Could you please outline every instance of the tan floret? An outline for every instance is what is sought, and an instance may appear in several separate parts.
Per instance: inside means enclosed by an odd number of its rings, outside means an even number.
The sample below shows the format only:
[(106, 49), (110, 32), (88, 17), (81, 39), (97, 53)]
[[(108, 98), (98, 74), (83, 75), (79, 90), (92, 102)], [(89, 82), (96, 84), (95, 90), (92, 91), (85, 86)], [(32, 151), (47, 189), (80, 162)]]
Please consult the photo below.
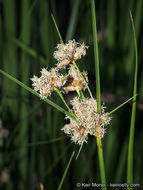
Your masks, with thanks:
[(53, 57), (54, 55), (54, 57), (58, 62), (57, 66), (58, 68), (62, 68), (69, 64), (71, 62), (75, 61), (79, 59), (83, 56), (86, 55), (86, 50), (88, 47), (83, 43), (81, 44), (77, 42), (74, 40), (69, 40), (68, 43), (64, 44), (65, 43), (58, 44), (56, 48), (58, 49), (54, 52)]
[(53, 68), (49, 71), (47, 71), (44, 67), (41, 72), (41, 77), (37, 78), (39, 77), (35, 76), (31, 79), (33, 82), (32, 86), (33, 86), (35, 91), (39, 91), (42, 98), (46, 98), (46, 97), (50, 96), (54, 89), (55, 88), (61, 88), (65, 83), (67, 79), (67, 76), (61, 75), (58, 73), (57, 68)]
[[(77, 88), (79, 91), (87, 89), (86, 88), (86, 86), (78, 71), (75, 69), (74, 65), (70, 65), (70, 68), (68, 74), (67, 82), (65, 84), (63, 88), (66, 93), (68, 93), (70, 91), (76, 91)], [(82, 73), (85, 78), (86, 81), (88, 82), (87, 74), (88, 73), (84, 72)]]
[(95, 99), (87, 98), (81, 101), (78, 97), (75, 97), (71, 102), (73, 111), (76, 116), (78, 121), (76, 121), (67, 116), (66, 119), (67, 117), (70, 121), (70, 124), (65, 125), (63, 129), (66, 134), (71, 137), (71, 140), (76, 143), (81, 144), (84, 139), (87, 139), (87, 135), (89, 134), (91, 135), (95, 135), (100, 138), (103, 138), (105, 133), (105, 126), (108, 125), (111, 119), (104, 110), (105, 110), (105, 107), (103, 105), (101, 108), (102, 111), (100, 115), (97, 111), (97, 103)]

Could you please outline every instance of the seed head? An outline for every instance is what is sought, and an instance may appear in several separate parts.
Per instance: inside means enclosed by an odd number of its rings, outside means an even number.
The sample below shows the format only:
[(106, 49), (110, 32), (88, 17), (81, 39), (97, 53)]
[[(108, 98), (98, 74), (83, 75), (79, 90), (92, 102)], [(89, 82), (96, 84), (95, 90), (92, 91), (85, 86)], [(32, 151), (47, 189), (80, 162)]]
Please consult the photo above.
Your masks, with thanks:
[[(67, 81), (64, 86), (63, 88), (66, 93), (68, 93), (70, 91), (74, 91), (78, 88), (79, 91), (87, 89), (86, 88), (86, 86), (78, 71), (75, 69), (74, 65), (70, 65), (70, 69), (69, 69)], [(82, 73), (85, 78), (85, 79), (88, 83), (88, 79), (87, 74), (88, 73), (84, 72)]]
[(46, 98), (46, 97), (50, 96), (54, 89), (54, 88), (58, 88), (62, 87), (65, 83), (67, 79), (67, 76), (62, 75), (61, 76), (58, 72), (57, 68), (53, 68), (49, 71), (47, 71), (44, 67), (41, 71), (41, 77), (38, 78), (38, 77), (34, 75), (32, 79), (31, 79), (33, 82), (32, 86), (33, 86), (35, 91), (39, 91), (42, 98)]
[[(76, 143), (81, 144), (83, 139), (89, 134), (92, 135), (96, 134), (97, 137), (102, 138), (103, 138), (105, 133), (105, 129), (104, 127), (109, 123), (111, 119), (104, 110), (106, 109), (104, 108), (106, 107), (102, 106), (101, 113), (100, 115), (97, 111), (97, 103), (95, 99), (87, 98), (86, 98), (82, 101), (77, 97), (75, 97), (71, 102), (73, 109), (74, 114), (77, 116), (78, 121), (76, 121), (72, 119), (67, 116), (66, 118), (70, 119), (70, 124), (65, 125), (63, 129), (66, 134), (71, 137), (71, 140)], [(83, 132), (82, 135), (79, 132), (81, 128)], [(76, 127), (76, 131), (75, 129)]]
[(58, 44), (56, 48), (58, 49), (54, 52), (53, 56), (58, 62), (57, 68), (58, 66), (58, 68), (62, 68), (69, 64), (69, 63), (77, 60), (78, 59), (79, 59), (86, 54), (86, 50), (88, 47), (83, 43), (81, 44), (77, 42), (74, 40), (69, 40), (68, 43), (64, 44), (65, 43)]
[(87, 132), (86, 128), (76, 122), (75, 120), (71, 119), (70, 122), (70, 124), (65, 125), (63, 129), (62, 127), (62, 129), (67, 135), (71, 137), (71, 141), (78, 144), (81, 144), (84, 139), (85, 139), (85, 143), (86, 141), (88, 132)]

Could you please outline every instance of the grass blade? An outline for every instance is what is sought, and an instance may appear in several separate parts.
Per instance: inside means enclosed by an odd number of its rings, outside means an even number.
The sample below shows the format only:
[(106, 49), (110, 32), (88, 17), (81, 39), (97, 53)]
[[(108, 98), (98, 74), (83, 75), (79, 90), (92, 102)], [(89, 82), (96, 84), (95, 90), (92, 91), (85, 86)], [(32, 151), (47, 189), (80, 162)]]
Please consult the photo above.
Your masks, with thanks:
[(63, 43), (63, 39), (62, 38), (58, 27), (54, 17), (53, 14), (51, 15), (56, 29), (61, 42), (62, 43)]
[(78, 152), (76, 157), (76, 161), (78, 158), (80, 153), (84, 143), (87, 136), (88, 135), (86, 135), (81, 144)]
[[(137, 77), (138, 63), (138, 59), (137, 46), (135, 30), (134, 24), (131, 12), (130, 11), (130, 15), (132, 26), (133, 33), (134, 39), (135, 49), (136, 59), (135, 68), (134, 83), (134, 87), (133, 94), (135, 97), (133, 98), (134, 102), (132, 106), (131, 122), (130, 127), (129, 144), (128, 150), (128, 154), (127, 171), (127, 183), (129, 184), (133, 184), (133, 154), (134, 138), (135, 123), (136, 109), (136, 97), (135, 95), (137, 94)], [(128, 188), (131, 189), (133, 188)]]
[(120, 105), (118, 106), (110, 112), (107, 114), (109, 115), (116, 111), (127, 103), (133, 99), (137, 96), (137, 94), (135, 95)]
[(34, 146), (45, 145), (57, 142), (65, 139), (64, 135), (63, 137), (59, 137), (51, 139), (51, 140), (46, 141), (42, 141), (38, 142), (40, 141), (33, 143), (34, 142), (30, 143), (29, 143), (24, 146), (18, 147), (20, 148), (33, 147)]
[[(40, 98), (40, 97), (39, 93), (38, 93), (23, 83), (13, 77), (0, 69), (0, 73), (1, 73), (11, 80), (19, 85), (31, 93), (35, 95)], [(65, 114), (74, 119), (72, 114), (68, 112), (61, 107), (50, 100), (46, 98), (47, 99), (41, 99), (53, 107)]]
[(68, 171), (70, 165), (73, 158), (75, 152), (73, 152), (67, 165), (64, 173), (62, 178), (58, 187), (58, 190), (60, 190), (64, 181)]

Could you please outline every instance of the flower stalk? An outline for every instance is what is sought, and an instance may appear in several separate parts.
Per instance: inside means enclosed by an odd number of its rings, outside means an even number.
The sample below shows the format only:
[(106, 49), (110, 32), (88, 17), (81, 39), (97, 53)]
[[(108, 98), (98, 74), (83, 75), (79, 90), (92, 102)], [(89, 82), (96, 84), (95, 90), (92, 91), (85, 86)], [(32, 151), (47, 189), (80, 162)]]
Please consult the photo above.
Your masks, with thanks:
[(76, 63), (75, 62), (74, 60), (73, 62), (72, 62), (75, 67), (79, 73), (83, 80), (86, 86), (91, 98), (94, 99), (92, 94), (85, 79), (78, 67)]
[[(98, 45), (97, 35), (96, 18), (95, 8), (95, 4), (94, 0), (91, 0), (91, 5), (92, 21), (93, 33), (94, 45), (94, 49), (95, 65), (96, 81), (96, 93), (97, 103), (97, 107), (98, 113), (101, 113), (101, 104), (100, 87), (100, 79), (99, 62)], [(97, 146), (98, 150), (99, 164), (100, 168), (101, 180), (102, 184), (106, 184), (105, 170), (104, 165), (103, 153), (102, 144), (101, 138), (97, 138)], [(106, 190), (108, 188), (104, 187), (106, 188), (103, 187), (102, 189)]]

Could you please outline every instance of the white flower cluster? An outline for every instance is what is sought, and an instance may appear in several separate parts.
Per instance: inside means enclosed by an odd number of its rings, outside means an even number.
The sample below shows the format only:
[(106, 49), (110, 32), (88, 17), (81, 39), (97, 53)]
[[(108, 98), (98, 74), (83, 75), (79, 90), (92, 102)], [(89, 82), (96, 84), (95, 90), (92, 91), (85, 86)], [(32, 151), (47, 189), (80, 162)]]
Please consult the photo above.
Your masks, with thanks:
[[(70, 91), (75, 91), (77, 87), (79, 91), (87, 89), (86, 88), (86, 86), (78, 71), (76, 70), (74, 65), (70, 65), (70, 68), (68, 74), (67, 81), (63, 88), (66, 93), (68, 93)], [(86, 81), (87, 83), (88, 81), (87, 72), (82, 72), (82, 74), (84, 77)]]
[[(70, 67), (68, 74), (64, 75), (60, 74), (59, 71), (60, 68), (63, 68), (71, 62), (81, 58), (81, 56), (86, 54), (86, 50), (87, 46), (83, 43), (82, 44), (78, 43), (74, 40), (70, 40), (67, 44), (63, 44), (63, 43), (57, 45), (58, 50), (54, 52), (54, 57), (58, 60), (58, 64), (57, 67), (53, 68), (49, 71), (44, 68), (41, 71), (41, 77), (38, 78), (38, 77), (34, 75), (31, 79), (33, 83), (32, 86), (33, 86), (35, 91), (39, 91), (42, 98), (46, 98), (51, 95), (54, 90), (54, 88), (62, 88), (63, 92), (75, 91), (76, 89), (81, 90), (85, 90), (86, 87), (82, 78), (79, 73), (72, 64)], [(84, 75), (86, 81), (88, 82), (87, 73), (83, 71), (83, 77)]]
[[(66, 44), (62, 43), (57, 45), (57, 50), (53, 53), (54, 58), (58, 61), (57, 67), (53, 68), (49, 71), (43, 68), (41, 72), (41, 77), (33, 76), (32, 80), (33, 82), (33, 86), (35, 91), (39, 91), (42, 98), (46, 98), (51, 95), (55, 88), (61, 88), (62, 92), (77, 91), (75, 90), (81, 91), (86, 89), (88, 81), (87, 73), (82, 71), (82, 77), (80, 72), (76, 69), (75, 65), (75, 61), (80, 58), (86, 54), (86, 49), (88, 48), (83, 42), (82, 44), (78, 43), (74, 40), (69, 40)], [(76, 143), (80, 144), (84, 141), (87, 141), (88, 135), (95, 135), (100, 138), (103, 138), (105, 133), (105, 126), (109, 124), (111, 117), (109, 117), (107, 113), (104, 112), (105, 108), (103, 105), (101, 108), (101, 115), (97, 111), (97, 103), (95, 99), (87, 98), (84, 97), (81, 101), (77, 96), (71, 102), (72, 106), (72, 110), (77, 120), (75, 120), (67, 116), (65, 118), (70, 120), (70, 123), (65, 125), (62, 130), (69, 136), (70, 136), (72, 141)], [(61, 68), (65, 68), (68, 64), (69, 66), (68, 73), (64, 75), (60, 74)], [(78, 92), (79, 97), (80, 93)], [(84, 78), (85, 80), (83, 80), (83, 76)], [(85, 83), (86, 80), (86, 84)]]
[(53, 54), (55, 58), (58, 62), (57, 67), (60, 68), (64, 67), (70, 63), (70, 62), (77, 61), (75, 60), (82, 58), (80, 57), (86, 55), (86, 49), (88, 48), (83, 42), (82, 44), (78, 43), (74, 40), (69, 40), (68, 43), (64, 44), (65, 43), (58, 44), (56, 48), (58, 49), (53, 53), (55, 54)]
[(104, 137), (105, 129), (104, 127), (110, 123), (111, 117), (110, 117), (104, 112), (105, 108), (106, 107), (102, 106), (101, 113), (100, 115), (97, 111), (97, 103), (95, 99), (91, 99), (86, 98), (82, 101), (77, 97), (75, 97), (71, 102), (71, 103), (73, 107), (73, 113), (77, 116), (78, 122), (72, 119), (73, 118), (65, 117), (69, 119), (70, 119), (70, 124), (65, 125), (63, 129), (62, 130), (69, 136), (70, 136), (72, 141), (76, 143), (81, 144), (84, 139), (86, 139), (88, 134), (92, 135), (96, 134), (96, 136), (102, 138)]
[(44, 67), (41, 72), (41, 77), (38, 78), (38, 77), (34, 75), (35, 76), (31, 79), (33, 82), (33, 86), (35, 91), (39, 91), (42, 98), (46, 98), (46, 97), (50, 96), (54, 89), (55, 88), (61, 88), (65, 83), (67, 79), (67, 76), (62, 75), (61, 76), (58, 72), (56, 68), (53, 68), (49, 71), (47, 71)]

